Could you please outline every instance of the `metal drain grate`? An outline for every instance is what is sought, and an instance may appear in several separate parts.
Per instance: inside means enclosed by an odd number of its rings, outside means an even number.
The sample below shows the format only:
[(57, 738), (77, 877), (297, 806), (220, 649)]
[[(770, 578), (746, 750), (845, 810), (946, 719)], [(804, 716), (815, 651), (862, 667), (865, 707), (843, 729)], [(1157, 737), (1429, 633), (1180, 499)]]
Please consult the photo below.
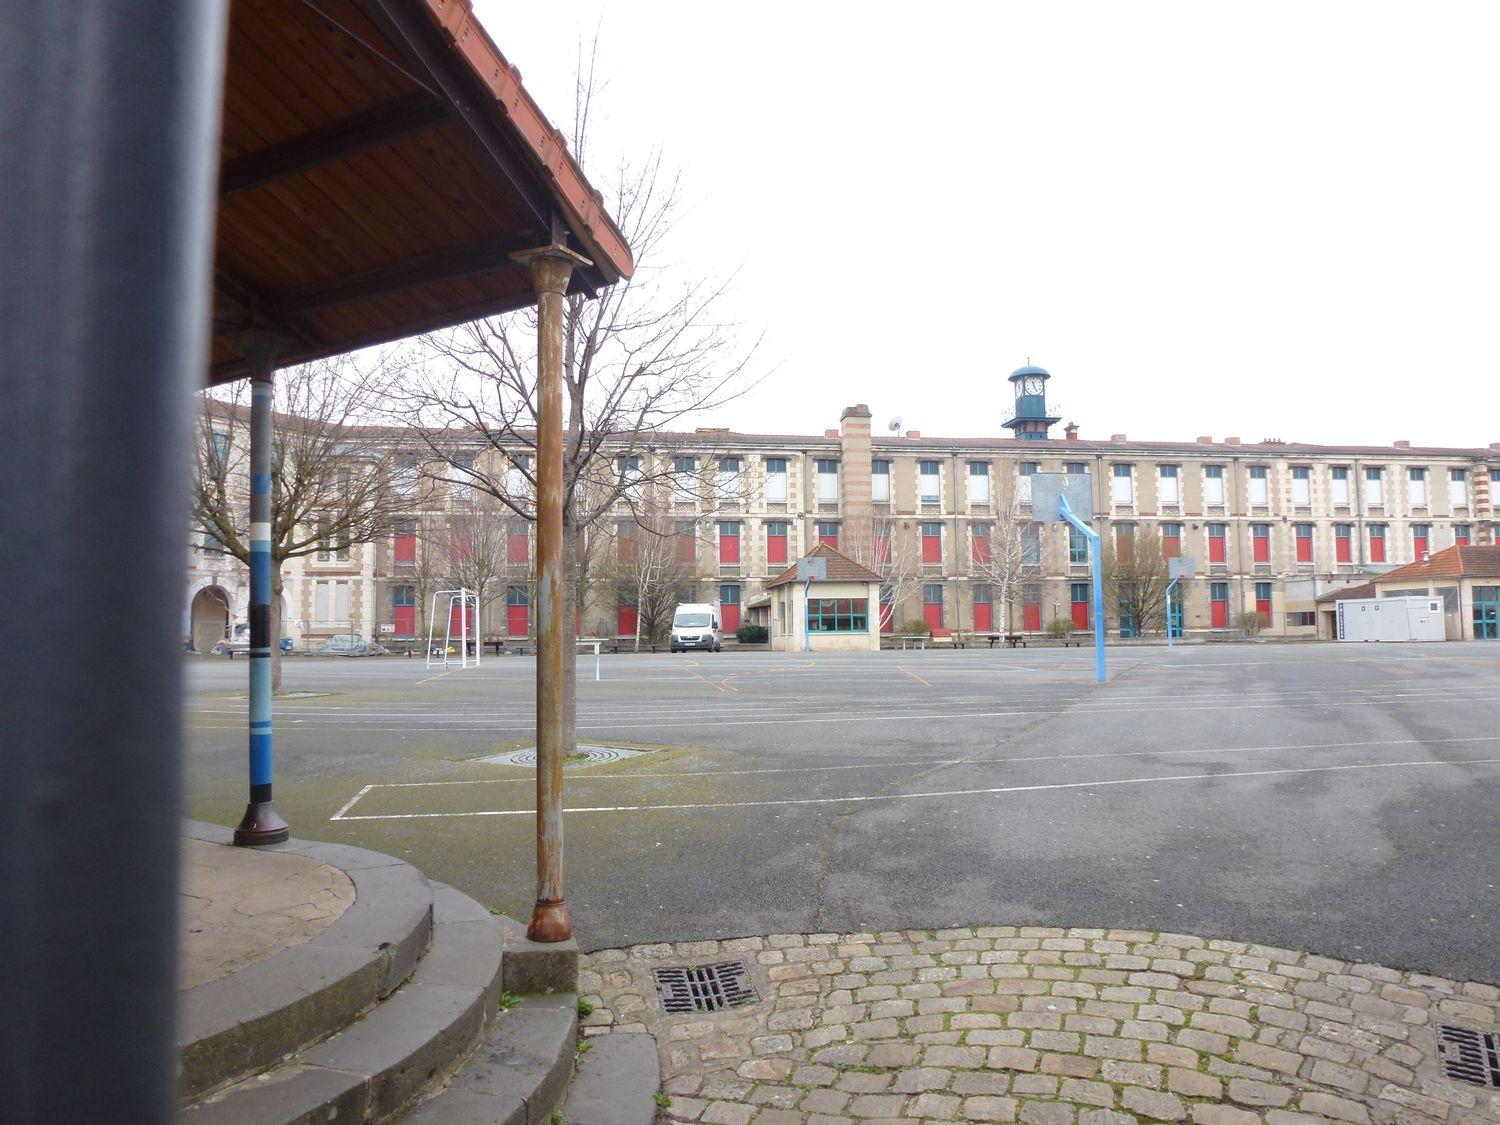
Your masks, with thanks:
[(712, 965), (654, 969), (653, 973), (663, 1011), (669, 1014), (679, 1014), (695, 1012), (711, 1012), (756, 1002), (758, 998), (750, 981), (745, 961), (736, 960)]
[(1500, 1088), (1500, 1033), (1440, 1024), (1437, 1028), (1438, 1052), (1446, 1075), (1451, 1078), (1483, 1086)]
[[(577, 746), (577, 755), (565, 761), (565, 767), (578, 766), (589, 766), (619, 761), (649, 752), (624, 747), (581, 744)], [(535, 767), (538, 752), (534, 746), (479, 758), (478, 762), (486, 764)]]

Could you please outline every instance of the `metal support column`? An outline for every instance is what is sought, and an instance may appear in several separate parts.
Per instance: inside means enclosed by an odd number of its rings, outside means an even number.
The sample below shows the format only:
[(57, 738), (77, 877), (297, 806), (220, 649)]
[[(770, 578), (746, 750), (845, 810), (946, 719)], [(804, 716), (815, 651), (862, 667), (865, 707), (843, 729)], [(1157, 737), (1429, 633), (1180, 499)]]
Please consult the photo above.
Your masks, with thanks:
[(1104, 637), (1104, 608), (1100, 536), (1074, 514), (1065, 495), (1059, 495), (1059, 516), (1082, 533), (1089, 543), (1091, 567), (1096, 666), (1096, 682), (1101, 683), (1107, 682)]
[(1166, 589), (1165, 594), (1166, 625), (1167, 643), (1169, 648), (1173, 646), (1173, 638), (1172, 591), (1178, 585), (1179, 579), (1173, 578)]
[(563, 539), (563, 394), (564, 298), (573, 268), (590, 262), (560, 243), (513, 255), (513, 259), (529, 264), (538, 302), (537, 537), (537, 843), (538, 893), (527, 935), (535, 942), (567, 941), (574, 932), (564, 895), (562, 792), (564, 761), (573, 748), (564, 744), (573, 725), (567, 720), (575, 703), (568, 689), (564, 663), (576, 657), (566, 627), (565, 557)]
[(0, 238), (7, 274), (0, 291), (0, 385), (5, 386), (6, 440), (0, 444), (0, 577), (13, 619), (47, 638), (0, 648), (0, 682), (5, 685), (4, 745), (7, 842), (0, 863), (0, 981), (6, 1020), (0, 1038), (1, 1117), (18, 1125), (66, 1122), (168, 1122), (176, 1116), (174, 1025), (181, 797), (184, 560), (191, 464), (191, 398), (205, 372), (226, 6), (222, 0), (79, 0), (64, 4), (0, 3)]
[(251, 392), (250, 449), (251, 491), (249, 625), (249, 803), (233, 836), (236, 845), (255, 846), (284, 842), (289, 838), (289, 826), (274, 805), (272, 790), (273, 755), (272, 646), (277, 643), (271, 634), (272, 563), (271, 558), (271, 498), (272, 410), (276, 356), (275, 345), (258, 340), (248, 347)]

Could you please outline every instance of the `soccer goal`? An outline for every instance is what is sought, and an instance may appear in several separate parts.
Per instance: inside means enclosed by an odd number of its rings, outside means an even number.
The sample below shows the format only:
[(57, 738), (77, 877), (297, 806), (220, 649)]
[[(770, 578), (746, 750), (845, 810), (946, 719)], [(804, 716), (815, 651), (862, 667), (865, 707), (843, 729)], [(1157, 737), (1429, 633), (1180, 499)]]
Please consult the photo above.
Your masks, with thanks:
[[(436, 591), (432, 596), (426, 659), (426, 667), (448, 667), (456, 663), (460, 668), (468, 668), (470, 660), (469, 645), (474, 643), (472, 662), (477, 667), (480, 662), (481, 643), (478, 633), (479, 597), (475, 591), (460, 588)], [(439, 611), (443, 606), (447, 608), (441, 642), (439, 647), (437, 626)], [(457, 642), (457, 660), (453, 659), (455, 642)]]

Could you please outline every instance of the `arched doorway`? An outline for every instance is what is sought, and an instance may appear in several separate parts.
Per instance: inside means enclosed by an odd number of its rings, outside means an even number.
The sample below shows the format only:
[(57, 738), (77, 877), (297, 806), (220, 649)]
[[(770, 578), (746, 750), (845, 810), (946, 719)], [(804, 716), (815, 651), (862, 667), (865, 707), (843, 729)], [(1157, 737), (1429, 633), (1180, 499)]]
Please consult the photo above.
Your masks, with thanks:
[(228, 635), (230, 617), (228, 595), (223, 589), (217, 586), (209, 586), (200, 590), (193, 598), (190, 614), (190, 634), (193, 651), (206, 654), (212, 650), (213, 646)]

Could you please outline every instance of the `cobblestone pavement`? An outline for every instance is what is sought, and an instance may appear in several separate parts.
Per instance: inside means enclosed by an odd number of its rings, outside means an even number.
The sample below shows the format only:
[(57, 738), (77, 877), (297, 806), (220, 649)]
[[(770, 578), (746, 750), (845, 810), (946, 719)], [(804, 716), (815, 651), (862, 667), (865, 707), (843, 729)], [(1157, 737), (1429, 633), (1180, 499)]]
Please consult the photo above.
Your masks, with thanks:
[[(1099, 1125), (1144, 1121), (1189, 1121), (1203, 1125), (1329, 1121), (1475, 1125), (1500, 1121), (1500, 1091), (1445, 1078), (1438, 1063), (1435, 1024), (1450, 1023), (1486, 1031), (1500, 1030), (1500, 988), (1279, 949), (1170, 933), (1001, 926), (914, 932), (791, 935), (633, 946), (585, 956), (578, 988), (593, 1010), (582, 1019), (584, 1035), (651, 1032), (659, 1045), (668, 1104), (661, 1119), (726, 1125), (839, 1125), (852, 1121), (924, 1120)], [(651, 971), (656, 967), (713, 964), (735, 958), (747, 962), (760, 1002), (709, 1014), (667, 1016), (661, 1011)]]
[(234, 847), (185, 837), (182, 842), (183, 879), (179, 923), (182, 962), (180, 987), (186, 989), (220, 978), (285, 949), (314, 938), (339, 918), (355, 899), (355, 888), (346, 874), (326, 864), (294, 853)]

